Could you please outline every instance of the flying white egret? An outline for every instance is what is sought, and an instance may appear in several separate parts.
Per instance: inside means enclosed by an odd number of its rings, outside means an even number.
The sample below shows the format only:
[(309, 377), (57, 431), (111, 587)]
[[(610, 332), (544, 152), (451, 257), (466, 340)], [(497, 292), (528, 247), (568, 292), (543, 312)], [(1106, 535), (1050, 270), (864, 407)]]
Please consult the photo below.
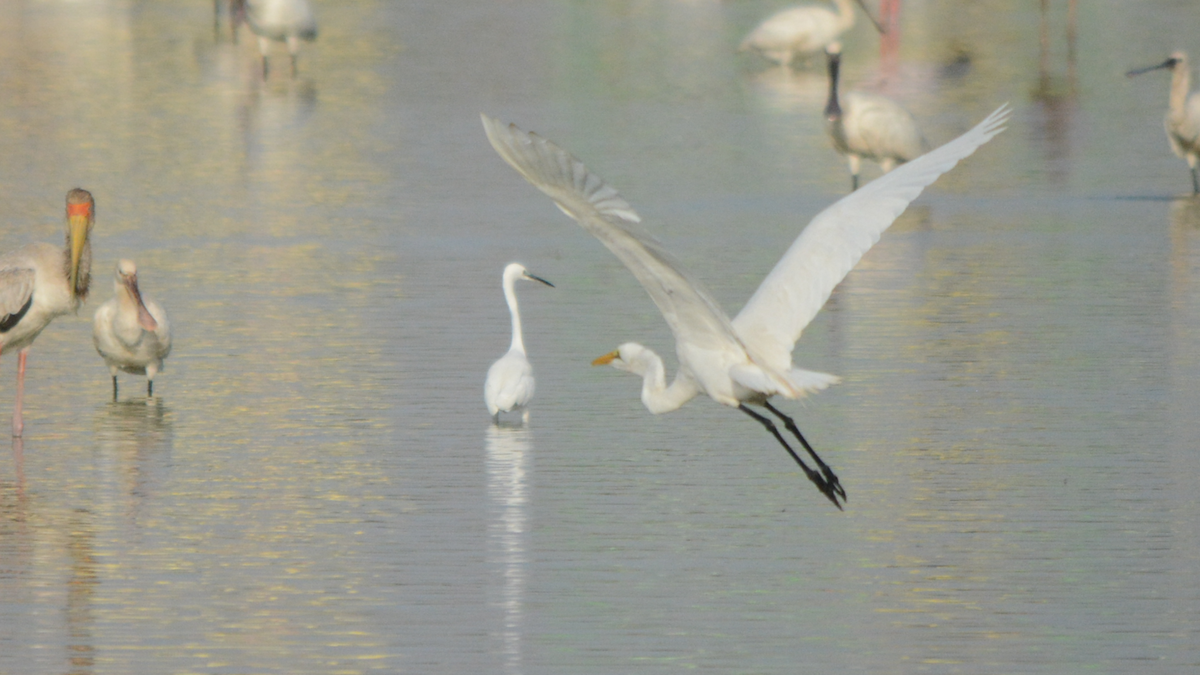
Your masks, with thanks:
[(137, 270), (133, 261), (122, 259), (117, 265), (114, 284), (114, 297), (99, 307), (94, 316), (93, 337), (95, 347), (108, 366), (112, 377), (114, 402), (118, 393), (118, 371), (147, 375), (147, 396), (153, 396), (153, 378), (163, 367), (163, 359), (169, 355), (171, 348), (171, 329), (166, 313), (159, 304), (141, 294), (138, 283)]
[(1200, 175), (1198, 175), (1198, 160), (1200, 160), (1200, 92), (1190, 93), (1190, 72), (1187, 55), (1182, 51), (1176, 51), (1165, 61), (1156, 65), (1129, 71), (1126, 75), (1130, 77), (1158, 69), (1171, 69), (1172, 75), (1168, 110), (1165, 117), (1165, 128), (1172, 149), (1177, 156), (1186, 160), (1191, 170), (1194, 193), (1200, 194)]
[[(744, 38), (738, 50), (743, 51), (754, 50), (785, 68), (799, 55), (808, 56), (822, 51), (855, 23), (855, 12), (850, 0), (834, 0), (836, 11), (825, 5), (804, 5), (785, 9), (766, 19)], [(862, 0), (855, 0), (881, 34), (885, 31), (867, 9)]]
[(534, 395), (535, 381), (524, 348), (520, 314), (514, 287), (516, 279), (526, 279), (540, 282), (553, 288), (552, 283), (528, 272), (524, 266), (514, 262), (506, 266), (502, 279), (503, 292), (511, 315), (512, 339), (509, 351), (490, 366), (486, 380), (484, 392), (486, 405), (495, 422), (499, 423), (500, 412), (523, 411), (523, 421), (528, 422), (527, 405)]
[(922, 154), (928, 146), (912, 114), (892, 100), (881, 95), (854, 91), (840, 96), (838, 92), (841, 45), (834, 41), (826, 50), (830, 83), (827, 103), (824, 112), (829, 132), (836, 150), (847, 158), (852, 180), (852, 191), (858, 189), (861, 160), (865, 158), (879, 163), (886, 174), (897, 165), (911, 160)]
[(27, 245), (0, 257), (0, 353), (19, 349), (17, 387), (13, 420), (13, 437), (20, 437), (23, 432), (22, 406), (26, 363), (29, 347), (54, 318), (75, 311), (88, 295), (90, 280), (91, 247), (89, 237), (95, 214), (93, 197), (88, 191), (76, 188), (68, 192), (66, 198), (67, 228), (65, 249), (44, 243)]
[[(492, 145), (507, 162), (617, 256), (650, 294), (675, 336), (679, 367), (674, 381), (667, 387), (663, 362), (653, 351), (635, 343), (622, 344), (617, 350), (594, 361), (595, 366), (607, 363), (643, 377), (642, 402), (654, 414), (675, 410), (700, 393), (742, 411), (762, 424), (783, 446), (813, 483), (840, 509), (846, 494), (834, 472), (822, 461), (801, 434), (794, 422), (767, 401), (774, 394), (793, 400), (837, 382), (836, 376), (793, 368), (791, 355), (795, 342), (837, 285), (922, 189), (1001, 131), (1010, 112), (1006, 104), (964, 135), (865, 186), (821, 212), (798, 237), (738, 315), (731, 321), (701, 284), (683, 269), (661, 244), (639, 227), (640, 217), (617, 192), (567, 152), (539, 136), (482, 115), (484, 127)], [(812, 470), (792, 449), (770, 419), (750, 409), (747, 404), (762, 406), (779, 418), (804, 447), (820, 471)]]
[(244, 18), (253, 33), (257, 34), (259, 48), (262, 58), (263, 78), (268, 76), (268, 53), (271, 41), (282, 42), (286, 44), (291, 60), (291, 75), (295, 77), (297, 69), (297, 56), (301, 40), (313, 42), (317, 36), (317, 27), (313, 12), (308, 0), (235, 0), (244, 4)]

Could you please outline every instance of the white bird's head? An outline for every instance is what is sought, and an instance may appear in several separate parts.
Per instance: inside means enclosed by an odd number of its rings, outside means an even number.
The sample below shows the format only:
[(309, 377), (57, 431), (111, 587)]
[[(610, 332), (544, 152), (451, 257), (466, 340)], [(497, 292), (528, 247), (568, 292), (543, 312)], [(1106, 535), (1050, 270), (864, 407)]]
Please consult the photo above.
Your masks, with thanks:
[(514, 262), (506, 266), (503, 276), (505, 280), (512, 279), (525, 279), (539, 282), (550, 287), (555, 287), (552, 283), (545, 279), (532, 274), (522, 265)]
[(1186, 53), (1181, 50), (1177, 50), (1166, 60), (1161, 63), (1129, 71), (1126, 73), (1127, 77), (1131, 77), (1156, 70), (1165, 69), (1173, 70), (1180, 67), (1186, 69), (1188, 62)]
[(115, 275), (115, 287), (118, 295), (124, 294), (127, 299), (136, 306), (139, 324), (144, 330), (151, 331), (156, 330), (158, 326), (157, 322), (146, 308), (138, 286), (137, 271), (135, 263), (127, 259), (122, 259), (118, 263)]
[(630, 342), (620, 345), (616, 350), (597, 358), (592, 362), (592, 366), (609, 365), (615, 368), (638, 375), (644, 375), (656, 367), (661, 368), (662, 364), (661, 358), (653, 351), (637, 343)]

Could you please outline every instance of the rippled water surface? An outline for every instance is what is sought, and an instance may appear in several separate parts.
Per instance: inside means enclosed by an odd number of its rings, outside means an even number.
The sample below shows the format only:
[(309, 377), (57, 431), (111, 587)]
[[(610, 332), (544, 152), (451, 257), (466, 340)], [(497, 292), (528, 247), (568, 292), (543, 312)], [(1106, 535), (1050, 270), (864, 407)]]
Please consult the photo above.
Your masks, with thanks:
[[(786, 71), (735, 49), (743, 34), (781, 4), (764, 0), (315, 2), (321, 37), (303, 48), (292, 80), (281, 47), (265, 83), (249, 33), (236, 44), (207, 1), (0, 1), (0, 249), (61, 238), (63, 194), (78, 184), (97, 195), (93, 297), (79, 315), (57, 319), (30, 351), (24, 439), (0, 454), (0, 673), (425, 673), (1194, 672), (1200, 654), (1200, 206), (1162, 131), (1169, 75), (1122, 76), (1179, 48), (1200, 52), (1191, 2), (1081, 1), (1072, 55), (1064, 1), (1051, 4), (1042, 48), (1038, 2), (908, 0), (889, 47), (862, 22), (844, 39), (847, 84), (884, 90), (914, 110), (932, 144), (946, 142), (1007, 100), (1016, 108), (1010, 129), (928, 189), (843, 283), (797, 345), (797, 364), (843, 377), (841, 384), (803, 403), (783, 402), (849, 490), (846, 512), (834, 510), (754, 421), (703, 398), (658, 418), (641, 407), (636, 379), (589, 361), (631, 339), (671, 356), (673, 341), (655, 307), (620, 263), (493, 154), (478, 123), (480, 111), (534, 129), (570, 149), (627, 196), (653, 231), (735, 312), (810, 218), (848, 189), (847, 170), (826, 139), (820, 114), (826, 83), (819, 64)], [(112, 270), (121, 256), (137, 260), (142, 289), (172, 313), (176, 346), (148, 401), (142, 378), (122, 375), (119, 401), (89, 336), (91, 312), (112, 294)], [(518, 287), (538, 389), (528, 426), (492, 426), (482, 402), (483, 376), (510, 339), (499, 273), (513, 259), (557, 284)], [(15, 358), (0, 359), (0, 411), (13, 405)]]

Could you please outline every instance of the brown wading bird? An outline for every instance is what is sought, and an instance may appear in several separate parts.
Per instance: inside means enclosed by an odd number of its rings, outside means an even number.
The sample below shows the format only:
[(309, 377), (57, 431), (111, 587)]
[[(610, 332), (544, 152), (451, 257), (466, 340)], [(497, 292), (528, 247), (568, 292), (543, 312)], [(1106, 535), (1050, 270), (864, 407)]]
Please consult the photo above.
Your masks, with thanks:
[[(662, 358), (644, 346), (631, 342), (594, 361), (642, 376), (641, 401), (654, 414), (674, 411), (702, 392), (717, 402), (740, 410), (764, 426), (794, 459), (811, 482), (839, 509), (846, 494), (834, 472), (818, 457), (792, 419), (771, 405), (769, 398), (776, 395), (793, 400), (824, 389), (838, 380), (835, 376), (792, 367), (792, 351), (797, 340), (840, 282), (921, 190), (1003, 130), (1010, 109), (1005, 105), (964, 135), (851, 193), (817, 215), (801, 233), (737, 316), (730, 319), (703, 285), (683, 269), (671, 254), (640, 226), (640, 217), (618, 192), (564, 150), (537, 135), (483, 116), (483, 123), (490, 142), (503, 159), (616, 255), (648, 292), (674, 334), (679, 365), (674, 381), (668, 386)], [(761, 406), (780, 419), (817, 465), (812, 470), (790, 446), (770, 419), (747, 406)]]
[(1194, 194), (1200, 194), (1200, 175), (1198, 175), (1198, 162), (1200, 162), (1200, 92), (1190, 93), (1190, 71), (1186, 52), (1176, 51), (1170, 58), (1160, 64), (1130, 71), (1126, 75), (1131, 77), (1158, 69), (1168, 69), (1172, 71), (1172, 76), (1168, 109), (1165, 119), (1166, 132), (1172, 149), (1177, 156), (1186, 160), (1191, 170)]
[(138, 283), (137, 270), (133, 261), (122, 259), (117, 266), (114, 285), (114, 297), (102, 305), (94, 315), (93, 336), (95, 347), (109, 367), (113, 383), (113, 401), (118, 399), (118, 371), (147, 375), (147, 396), (153, 396), (153, 381), (155, 374), (163, 368), (163, 360), (171, 351), (171, 329), (166, 313), (159, 304), (141, 294)]
[(77, 310), (89, 293), (91, 250), (89, 237), (95, 218), (94, 200), (88, 191), (76, 188), (68, 193), (66, 199), (67, 222), (66, 245), (63, 249), (44, 243), (31, 244), (0, 256), (0, 354), (19, 349), (17, 388), (13, 418), (13, 437), (20, 437), (23, 432), (22, 408), (25, 370), (29, 346), (54, 318)]

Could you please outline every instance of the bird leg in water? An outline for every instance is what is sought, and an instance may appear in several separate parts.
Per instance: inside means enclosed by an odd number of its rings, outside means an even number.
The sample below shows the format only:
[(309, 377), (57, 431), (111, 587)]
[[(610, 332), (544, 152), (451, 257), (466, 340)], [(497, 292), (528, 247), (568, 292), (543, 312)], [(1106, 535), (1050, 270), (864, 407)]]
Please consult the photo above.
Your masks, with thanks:
[(1191, 169), (1192, 178), (1193, 182), (1194, 194), (1200, 194), (1200, 175), (1198, 175), (1198, 170), (1196, 166), (1192, 166)]
[(153, 398), (153, 381), (148, 379), (147, 394), (148, 398)]
[(823, 494), (841, 511), (842, 507), (838, 500), (838, 495), (835, 491), (834, 487), (819, 474), (809, 468), (799, 456), (793, 450), (778, 431), (776, 426), (770, 419), (755, 412), (743, 404), (739, 404), (738, 408), (760, 423), (778, 440), (806, 474), (810, 481), (814, 483)]
[(112, 375), (113, 389), (113, 400), (115, 403), (118, 399), (118, 379), (116, 375)]
[(23, 394), (25, 373), (28, 348), (26, 347), (18, 353), (17, 387), (12, 427), (12, 435), (20, 438), (23, 434), (23, 418), (22, 414), (23, 404)]
[(845, 501), (847, 497), (836, 474), (828, 467), (802, 435), (793, 419), (772, 406), (767, 400), (762, 404), (770, 411), (784, 422), (787, 429), (794, 434), (818, 466), (826, 480), (837, 494)]

